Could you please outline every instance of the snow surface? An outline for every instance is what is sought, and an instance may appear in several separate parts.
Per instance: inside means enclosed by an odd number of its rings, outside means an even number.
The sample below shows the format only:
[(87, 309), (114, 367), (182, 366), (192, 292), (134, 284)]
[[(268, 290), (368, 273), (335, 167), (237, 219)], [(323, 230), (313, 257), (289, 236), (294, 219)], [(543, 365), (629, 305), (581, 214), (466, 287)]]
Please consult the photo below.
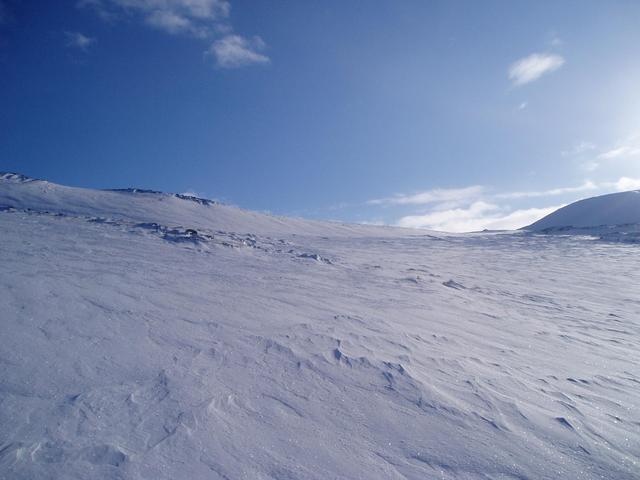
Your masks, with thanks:
[(639, 479), (640, 472), (640, 257), (637, 245), (595, 240), (585, 236), (541, 235), (527, 232), (454, 235), (369, 226), (353, 226), (280, 218), (161, 193), (75, 189), (37, 180), (0, 178), (0, 479)]
[(559, 209), (540, 220), (525, 228), (529, 230), (543, 230), (555, 229), (563, 227), (574, 227), (578, 228), (608, 226), (618, 226), (634, 224), (640, 224), (640, 190), (615, 193), (594, 197), (578, 201)]

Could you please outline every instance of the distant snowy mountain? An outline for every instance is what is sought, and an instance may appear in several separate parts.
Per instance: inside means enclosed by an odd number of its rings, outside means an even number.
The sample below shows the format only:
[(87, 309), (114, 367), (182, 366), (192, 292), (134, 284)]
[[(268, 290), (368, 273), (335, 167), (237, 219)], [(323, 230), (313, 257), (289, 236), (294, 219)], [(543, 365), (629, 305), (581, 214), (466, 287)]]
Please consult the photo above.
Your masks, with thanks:
[(525, 228), (529, 230), (535, 230), (556, 229), (568, 227), (583, 228), (609, 226), (617, 226), (635, 224), (640, 224), (640, 190), (598, 196), (578, 201), (559, 209)]
[(542, 235), (530, 231), (455, 235), (397, 228), (316, 222), (260, 214), (196, 198), (137, 189), (103, 191), (66, 187), (14, 174), (0, 176), (0, 479), (195, 479), (319, 479), (444, 479), (448, 480), (581, 479), (638, 480), (640, 450), (640, 258), (637, 247), (580, 236)]

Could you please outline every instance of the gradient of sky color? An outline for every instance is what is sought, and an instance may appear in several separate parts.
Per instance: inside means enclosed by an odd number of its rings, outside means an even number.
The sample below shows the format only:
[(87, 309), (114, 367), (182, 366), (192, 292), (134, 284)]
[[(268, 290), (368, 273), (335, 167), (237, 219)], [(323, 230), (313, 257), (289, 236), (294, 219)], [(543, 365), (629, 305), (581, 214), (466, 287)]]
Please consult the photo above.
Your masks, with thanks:
[(575, 199), (613, 191), (640, 188), (640, 3), (635, 1), (490, 2), (434, 1), (324, 2), (215, 0), (86, 0), (62, 2), (0, 0), (0, 168), (65, 184), (101, 188), (136, 186), (212, 197), (250, 209), (315, 218), (459, 230), (520, 227)]

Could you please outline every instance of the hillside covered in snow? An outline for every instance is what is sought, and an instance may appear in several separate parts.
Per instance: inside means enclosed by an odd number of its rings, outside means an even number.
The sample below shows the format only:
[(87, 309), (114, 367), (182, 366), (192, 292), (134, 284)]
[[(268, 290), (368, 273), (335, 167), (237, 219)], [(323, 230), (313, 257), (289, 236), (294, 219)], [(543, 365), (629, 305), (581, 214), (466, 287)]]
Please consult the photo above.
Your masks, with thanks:
[(578, 201), (557, 210), (525, 228), (536, 231), (557, 229), (569, 227), (582, 228), (588, 228), (608, 226), (626, 226), (640, 224), (640, 190), (636, 190), (597, 196)]
[[(134, 189), (102, 191), (67, 187), (14, 174), (2, 174), (0, 186), (0, 478), (17, 479), (501, 479), (639, 479), (640, 465), (640, 264), (639, 245), (598, 240), (592, 236), (540, 235), (538, 231), (559, 226), (592, 227), (613, 216), (594, 199), (563, 208), (525, 231), (458, 235), (384, 227), (317, 222), (263, 215), (193, 197)], [(640, 194), (631, 192), (614, 197), (616, 204), (632, 205)], [(615, 222), (632, 223), (636, 217), (615, 217)]]

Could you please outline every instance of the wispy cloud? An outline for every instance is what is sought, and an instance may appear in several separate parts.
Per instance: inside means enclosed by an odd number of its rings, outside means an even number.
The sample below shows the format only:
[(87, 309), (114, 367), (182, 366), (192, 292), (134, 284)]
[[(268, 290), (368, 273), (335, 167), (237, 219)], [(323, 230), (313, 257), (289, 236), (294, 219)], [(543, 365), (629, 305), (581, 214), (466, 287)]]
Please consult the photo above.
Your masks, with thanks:
[(600, 188), (595, 182), (588, 180), (581, 184), (576, 186), (560, 187), (548, 190), (534, 191), (518, 191), (499, 193), (491, 193), (485, 186), (477, 185), (461, 188), (445, 189), (439, 188), (411, 194), (396, 194), (396, 196), (370, 200), (365, 203), (371, 205), (381, 205), (385, 206), (394, 205), (417, 205), (440, 204), (445, 203), (448, 207), (482, 198), (505, 199), (516, 199), (555, 196), (592, 190), (596, 190)]
[(103, 19), (112, 22), (122, 19), (134, 19), (147, 26), (171, 35), (186, 35), (210, 42), (207, 52), (215, 57), (217, 65), (223, 68), (234, 68), (256, 64), (264, 64), (270, 61), (269, 57), (263, 53), (267, 46), (259, 36), (249, 38), (233, 33), (233, 29), (228, 20), (232, 8), (228, 0), (78, 0), (77, 7), (91, 9)]
[(269, 57), (260, 52), (264, 50), (266, 46), (263, 40), (257, 36), (250, 39), (245, 38), (238, 35), (228, 35), (214, 42), (206, 53), (213, 56), (216, 60), (217, 65), (222, 68), (236, 68), (256, 64), (265, 64), (270, 62)]
[(530, 191), (510, 192), (493, 195), (495, 198), (510, 199), (556, 196), (571, 193), (575, 193), (599, 189), (600, 187), (592, 181), (586, 181), (582, 184), (577, 186), (561, 187), (547, 190), (537, 191)]
[(625, 191), (636, 190), (640, 189), (640, 178), (621, 177), (620, 179), (614, 182), (610, 182), (603, 184), (609, 188), (613, 188), (618, 191)]
[(228, 18), (230, 10), (230, 3), (225, 0), (79, 0), (76, 5), (81, 8), (90, 8), (94, 10), (104, 19), (113, 20), (123, 17), (141, 18), (148, 25), (171, 34), (185, 33), (204, 38), (215, 32), (216, 23)]
[(609, 160), (634, 156), (640, 155), (640, 146), (635, 145), (631, 144), (626, 144), (613, 148), (602, 153), (598, 155), (598, 158), (604, 160)]
[(197, 36), (201, 36), (207, 33), (199, 28), (195, 27), (190, 19), (171, 11), (154, 11), (147, 16), (145, 20), (147, 24), (158, 29), (163, 30), (169, 34), (192, 33)]
[(492, 230), (511, 230), (520, 228), (528, 225), (558, 209), (562, 205), (543, 208), (536, 208), (508, 211), (495, 204), (477, 200), (466, 208), (451, 209), (429, 213), (422, 215), (412, 215), (403, 217), (397, 222), (398, 226), (414, 228), (421, 228), (452, 232), (467, 232), (487, 229)]
[(597, 170), (602, 164), (608, 162), (632, 159), (640, 156), (640, 133), (634, 133), (626, 138), (611, 145), (607, 148), (598, 148), (594, 143), (586, 141), (582, 141), (570, 149), (561, 152), (562, 156), (567, 157), (581, 157), (583, 169), (590, 172)]
[(367, 203), (371, 205), (424, 205), (442, 202), (457, 202), (466, 201), (473, 198), (476, 198), (483, 192), (484, 188), (478, 185), (463, 188), (445, 189), (433, 189), (409, 195), (403, 194), (398, 194), (392, 197), (369, 200)]
[(93, 45), (96, 41), (95, 37), (90, 37), (83, 34), (79, 32), (64, 32), (66, 39), (66, 46), (82, 50), (87, 51), (91, 45)]
[(557, 54), (539, 53), (534, 53), (515, 62), (509, 67), (508, 76), (515, 86), (520, 86), (532, 82), (538, 79), (543, 75), (554, 71), (560, 68), (565, 62), (564, 58)]

